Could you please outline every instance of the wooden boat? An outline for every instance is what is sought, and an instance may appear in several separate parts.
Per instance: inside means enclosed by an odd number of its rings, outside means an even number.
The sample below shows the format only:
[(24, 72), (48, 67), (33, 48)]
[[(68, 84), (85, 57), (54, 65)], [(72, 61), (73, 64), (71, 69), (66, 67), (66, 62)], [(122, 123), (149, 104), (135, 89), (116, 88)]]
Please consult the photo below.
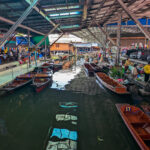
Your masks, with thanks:
[(35, 72), (30, 72), (25, 74), (24, 74), (17, 77), (19, 79), (31, 79), (35, 76)]
[(113, 79), (109, 77), (109, 76), (104, 73), (100, 72), (99, 72), (97, 73), (96, 74), (96, 78), (98, 81), (99, 82), (106, 88), (113, 92), (114, 93), (118, 94), (119, 95), (127, 95), (130, 93), (126, 90), (128, 89), (123, 85), (119, 83)]
[(55, 63), (50, 62), (52, 63), (45, 63), (41, 66), (43, 67), (47, 67), (53, 70), (54, 64)]
[(90, 65), (96, 74), (96, 72), (103, 72), (103, 70), (98, 66), (94, 63), (90, 63)]
[(52, 75), (46, 74), (42, 73), (44, 74), (37, 73), (34, 77), (33, 79), (33, 83), (32, 84), (35, 89), (36, 92), (40, 92), (41, 91), (49, 85), (52, 81)]
[(85, 63), (84, 66), (85, 73), (89, 76), (94, 76), (94, 71), (90, 64), (89, 63)]
[(148, 116), (150, 117), (150, 105), (141, 105), (141, 107)]
[(39, 66), (41, 67), (37, 67), (37, 73), (44, 74), (42, 73), (47, 74), (52, 74), (53, 73), (52, 69), (49, 68), (49, 66)]
[(48, 63), (45, 63), (41, 66), (50, 66), (52, 64)]
[(26, 85), (30, 83), (31, 83), (32, 79), (31, 78), (27, 78), (25, 79), (16, 77), (13, 81), (2, 87), (0, 90), (1, 91), (11, 92), (25, 86)]
[(61, 70), (63, 65), (63, 62), (62, 64), (61, 62), (56, 64), (54, 62), (53, 68), (54, 73), (55, 72)]
[(116, 104), (116, 106), (124, 122), (131, 133), (133, 137), (134, 138), (141, 149), (142, 150), (150, 150), (150, 119), (140, 108), (127, 104)]

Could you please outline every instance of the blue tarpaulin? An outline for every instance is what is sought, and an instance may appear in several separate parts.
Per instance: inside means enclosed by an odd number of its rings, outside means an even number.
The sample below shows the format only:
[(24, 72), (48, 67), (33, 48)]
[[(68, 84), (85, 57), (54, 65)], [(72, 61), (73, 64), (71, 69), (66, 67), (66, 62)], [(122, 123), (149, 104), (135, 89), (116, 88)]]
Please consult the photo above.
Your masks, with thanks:
[[(143, 18), (139, 18), (141, 19), (138, 19), (141, 24), (144, 25), (150, 25), (150, 19)], [(121, 25), (135, 25), (135, 22), (132, 20), (130, 20), (126, 22), (121, 22)], [(108, 24), (108, 26), (114, 25), (118, 25), (118, 23), (110, 23), (112, 24)]]
[(65, 139), (66, 138), (72, 140), (77, 140), (77, 131), (69, 131), (68, 129), (64, 129), (54, 128), (52, 133), (51, 138), (55, 136), (61, 139)]
[[(16, 44), (19, 45), (28, 45), (28, 39), (25, 37), (16, 37)], [(30, 44), (32, 47), (33, 43), (33, 42), (31, 38), (30, 39)]]
[(78, 107), (77, 103), (73, 102), (61, 102), (63, 103), (59, 103), (59, 106), (63, 108), (77, 108)]

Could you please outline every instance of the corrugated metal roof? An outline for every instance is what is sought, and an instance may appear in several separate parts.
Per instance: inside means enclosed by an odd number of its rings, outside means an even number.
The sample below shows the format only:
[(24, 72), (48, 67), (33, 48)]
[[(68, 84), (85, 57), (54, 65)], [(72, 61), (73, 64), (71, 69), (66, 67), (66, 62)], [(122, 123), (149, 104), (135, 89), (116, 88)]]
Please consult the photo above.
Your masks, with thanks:
[[(129, 21), (130, 19), (128, 15), (124, 12), (119, 4), (116, 0), (42, 0), (38, 2), (37, 8), (45, 14), (45, 19), (41, 14), (35, 10), (32, 11), (28, 17), (24, 20), (22, 24), (45, 34), (54, 27), (48, 20), (52, 20), (56, 24), (60, 24), (62, 32), (69, 32), (78, 31), (77, 35), (80, 31), (84, 31), (82, 34), (88, 34), (84, 30), (90, 26), (92, 27), (96, 27), (95, 21), (102, 26), (105, 24), (115, 23), (118, 19), (118, 15), (121, 11), (123, 13), (122, 18), (123, 20), (122, 25), (134, 25), (134, 21)], [(0, 0), (0, 16), (15, 22), (21, 15), (29, 5), (26, 0)], [(143, 25), (147, 25), (150, 24), (150, 19), (146, 20), (142, 18), (150, 18), (150, 0), (123, 0), (126, 6), (133, 12)], [(0, 27), (9, 29), (11, 25), (7, 23), (0, 21)], [(21, 28), (17, 28), (19, 32), (28, 32)], [(94, 34), (97, 32), (97, 28), (96, 30), (91, 30)], [(128, 32), (125, 27), (123, 31)], [(57, 29), (55, 32), (56, 33), (60, 32)], [(111, 25), (117, 25), (113, 24)]]

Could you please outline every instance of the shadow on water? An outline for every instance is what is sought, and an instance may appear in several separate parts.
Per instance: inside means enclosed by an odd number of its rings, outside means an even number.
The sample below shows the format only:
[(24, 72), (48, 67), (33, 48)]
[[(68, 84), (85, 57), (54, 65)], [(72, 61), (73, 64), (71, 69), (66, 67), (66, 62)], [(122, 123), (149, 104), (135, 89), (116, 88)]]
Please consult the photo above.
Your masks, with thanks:
[(95, 78), (93, 76), (92, 78), (86, 77), (83, 71), (80, 66), (71, 68), (70, 70), (62, 70), (54, 74), (53, 79), (53, 83), (51, 87), (45, 89), (40, 93), (35, 93), (31, 87), (26, 87), (12, 94), (7, 95), (0, 97), (0, 150), (41, 150), (47, 134), (49, 127), (54, 125), (53, 119), (55, 115), (58, 110), (58, 103), (65, 101), (71, 101), (79, 103), (79, 108), (78, 117), (79, 117), (77, 129), (79, 137), (78, 142), (78, 150), (109, 150), (107, 149), (116, 150), (137, 150), (139, 149), (133, 138), (123, 122), (116, 109), (115, 104), (118, 103), (130, 103), (131, 101), (128, 97), (124, 98), (121, 98), (115, 95), (113, 95), (104, 89), (99, 87), (99, 85), (95, 82)]

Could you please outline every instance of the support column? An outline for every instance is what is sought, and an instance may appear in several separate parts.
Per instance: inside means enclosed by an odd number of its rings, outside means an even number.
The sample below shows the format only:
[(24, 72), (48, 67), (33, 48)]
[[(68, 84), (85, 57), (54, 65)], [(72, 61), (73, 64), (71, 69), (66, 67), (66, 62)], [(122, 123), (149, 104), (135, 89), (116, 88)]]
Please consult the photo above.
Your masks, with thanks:
[(45, 57), (44, 58), (46, 63), (46, 56), (47, 50), (46, 39), (45, 41)]
[(16, 22), (9, 30), (5, 35), (3, 39), (1, 40), (0, 45), (0, 49), (3, 45), (4, 47), (4, 45), (7, 40), (11, 35), (17, 28), (24, 20), (30, 13), (37, 4), (39, 0), (34, 0), (31, 4), (25, 11), (21, 16)]
[(31, 57), (30, 46), (31, 48), (30, 41), (30, 31), (28, 29), (28, 52), (29, 50), (28, 54), (29, 60), (28, 58), (29, 62), (29, 69), (31, 66)]
[[(104, 50), (104, 59), (106, 59), (106, 50), (107, 38), (107, 33), (105, 36), (104, 42), (105, 40), (104, 45), (105, 43), (104, 47), (105, 45)], [(104, 27), (104, 31), (106, 32), (106, 24)]]
[(150, 40), (150, 34), (148, 30), (142, 26), (140, 22), (139, 22), (137, 18), (127, 7), (122, 0), (117, 0), (120, 5), (123, 9), (129, 16), (132, 20), (133, 18), (133, 20), (139, 28), (144, 35)]
[(121, 29), (121, 23), (122, 17), (121, 13), (119, 13), (118, 18), (118, 22), (117, 35), (117, 47), (116, 60), (116, 65), (119, 65), (120, 59), (120, 43)]

